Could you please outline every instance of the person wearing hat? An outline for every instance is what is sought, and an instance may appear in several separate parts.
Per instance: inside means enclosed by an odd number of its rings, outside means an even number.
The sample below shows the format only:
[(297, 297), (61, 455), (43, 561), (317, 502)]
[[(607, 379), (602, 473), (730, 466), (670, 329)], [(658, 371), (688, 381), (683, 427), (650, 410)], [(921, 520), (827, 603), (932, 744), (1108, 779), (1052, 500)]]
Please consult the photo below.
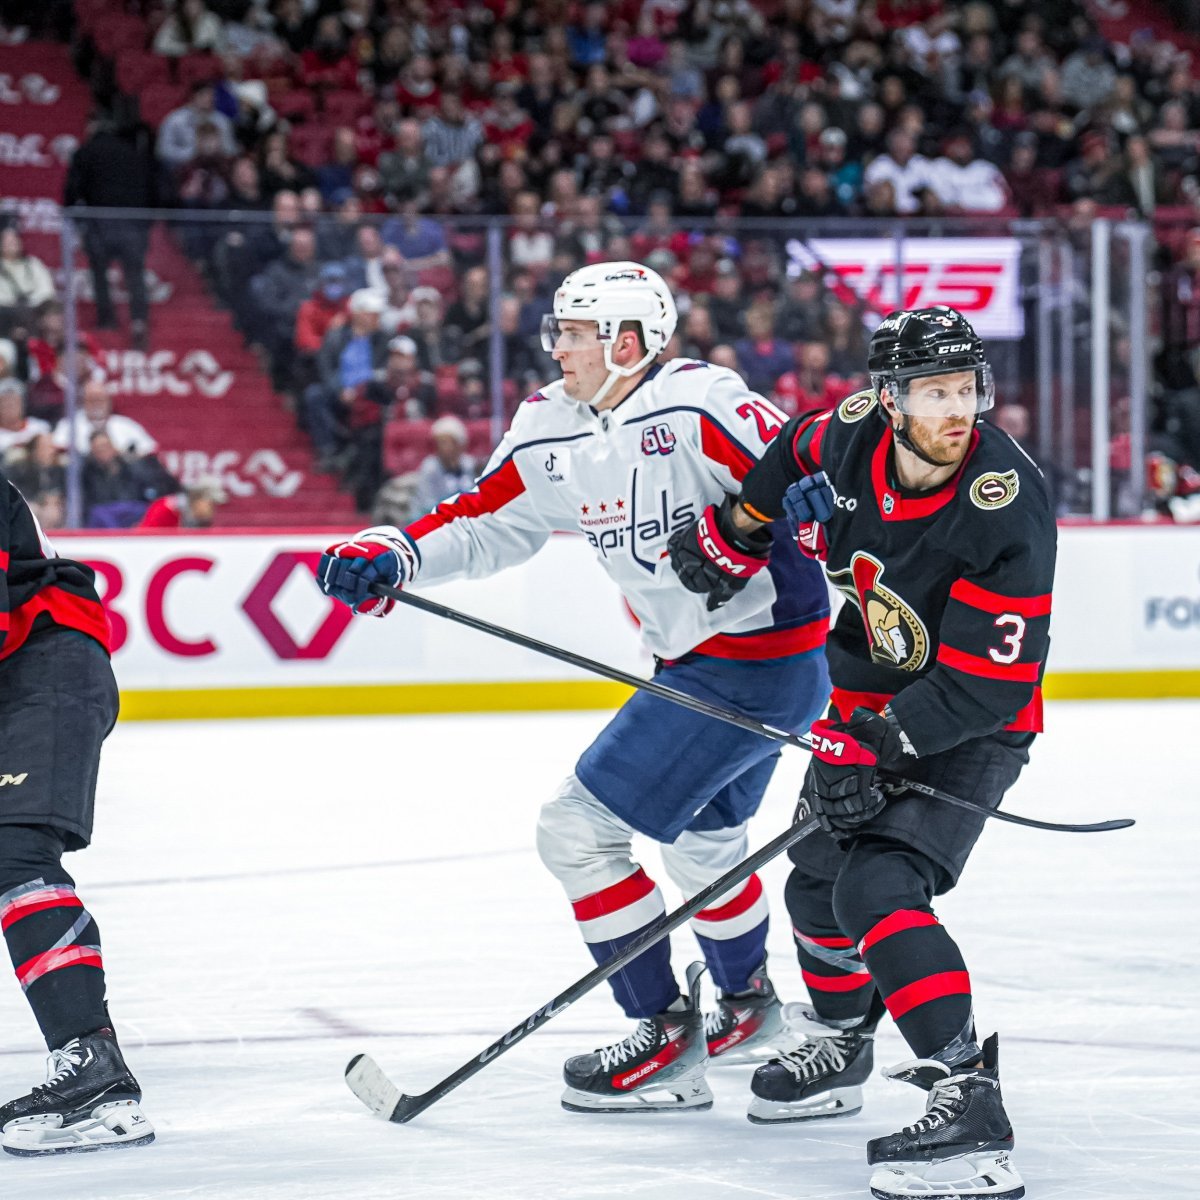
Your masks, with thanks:
[(847, 209), (856, 203), (862, 191), (863, 169), (861, 159), (849, 159), (847, 155), (848, 137), (842, 128), (831, 127), (822, 131), (818, 140), (817, 164), (825, 173), (829, 180), (832, 191), (838, 202)]
[(338, 263), (328, 263), (320, 269), (316, 287), (310, 297), (301, 304), (297, 314), (294, 347), (309, 363), (319, 351), (325, 336), (333, 324), (345, 319), (349, 292), (345, 267)]
[(430, 428), (430, 436), (434, 450), (421, 463), (417, 470), (417, 481), (413, 499), (413, 511), (418, 514), (432, 511), (443, 499), (469, 490), (473, 487), (479, 466), (473, 457), (466, 452), (469, 439), (466, 425), (456, 416), (446, 415), (437, 419)]
[[(304, 389), (303, 404), (306, 426), (318, 455), (317, 471), (328, 472), (348, 447), (350, 428), (379, 423), (379, 397), (368, 393), (370, 384), (382, 382), (387, 353), (387, 335), (381, 330), (381, 318), (387, 303), (383, 295), (374, 289), (360, 288), (350, 296), (347, 306), (347, 319), (331, 327), (326, 334), (317, 357), (317, 382)], [(352, 411), (357, 405), (362, 410), (352, 418)]]
[(139, 528), (208, 528), (214, 524), (217, 507), (228, 503), (228, 495), (217, 475), (202, 475), (179, 493), (159, 498), (151, 503), (139, 524)]

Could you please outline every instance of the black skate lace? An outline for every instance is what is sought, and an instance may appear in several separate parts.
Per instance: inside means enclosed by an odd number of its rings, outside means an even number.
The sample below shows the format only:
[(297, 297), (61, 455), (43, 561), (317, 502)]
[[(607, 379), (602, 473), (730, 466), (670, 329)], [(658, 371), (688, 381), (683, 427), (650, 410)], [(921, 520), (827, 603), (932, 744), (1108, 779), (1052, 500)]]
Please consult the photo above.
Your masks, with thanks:
[(652, 1020), (644, 1019), (639, 1024), (634, 1033), (627, 1038), (610, 1046), (601, 1048), (599, 1052), (600, 1056), (601, 1068), (606, 1070), (623, 1062), (650, 1048), (656, 1040), (656, 1026)]
[(913, 1135), (929, 1132), (960, 1115), (963, 1105), (962, 1076), (951, 1076), (933, 1086), (928, 1097), (926, 1114), (911, 1126), (905, 1128), (904, 1132)]
[(83, 1052), (78, 1041), (72, 1041), (60, 1049), (52, 1051), (47, 1060), (47, 1078), (45, 1084), (36, 1086), (35, 1090), (51, 1088), (71, 1076), (75, 1074), (83, 1059)]
[(799, 1082), (807, 1082), (818, 1077), (823, 1066), (829, 1066), (836, 1072), (844, 1069), (846, 1065), (844, 1048), (835, 1037), (816, 1037), (808, 1040), (795, 1049), (784, 1053), (778, 1059)]

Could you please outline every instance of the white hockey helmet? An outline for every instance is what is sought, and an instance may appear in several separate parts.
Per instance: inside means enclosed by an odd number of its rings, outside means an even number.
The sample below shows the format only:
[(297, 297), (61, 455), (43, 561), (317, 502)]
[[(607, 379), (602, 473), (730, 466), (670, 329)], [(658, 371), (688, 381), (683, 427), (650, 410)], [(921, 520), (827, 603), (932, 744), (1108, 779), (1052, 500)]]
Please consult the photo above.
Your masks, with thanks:
[[(665, 282), (657, 272), (641, 264), (628, 260), (587, 265), (569, 274), (555, 292), (552, 315), (543, 316), (541, 332), (543, 349), (553, 351), (561, 332), (559, 323), (563, 320), (595, 321), (609, 374), (608, 379), (590, 403), (597, 404), (619, 377), (629, 377), (640, 371), (663, 351), (675, 330), (678, 318), (675, 302)], [(638, 322), (646, 352), (642, 359), (629, 367), (619, 367), (612, 362), (611, 349), (622, 322)]]

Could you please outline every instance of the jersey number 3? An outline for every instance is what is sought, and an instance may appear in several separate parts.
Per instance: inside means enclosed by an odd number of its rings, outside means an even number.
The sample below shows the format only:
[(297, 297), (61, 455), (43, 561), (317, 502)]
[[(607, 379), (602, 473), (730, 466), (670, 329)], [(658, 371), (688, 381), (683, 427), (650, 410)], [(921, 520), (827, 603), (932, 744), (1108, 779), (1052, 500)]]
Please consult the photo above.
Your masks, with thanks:
[(782, 412), (763, 399), (756, 399), (742, 404), (735, 410), (738, 416), (755, 421), (760, 439), (764, 443), (770, 442), (780, 431), (787, 418)]
[(1007, 652), (992, 647), (988, 652), (990, 658), (998, 664), (1006, 665), (1016, 662), (1021, 652), (1022, 644), (1026, 629), (1026, 622), (1022, 616), (1012, 613), (1004, 613), (993, 622), (997, 628), (1012, 627), (1014, 631), (1003, 638), (1004, 645), (1008, 647)]

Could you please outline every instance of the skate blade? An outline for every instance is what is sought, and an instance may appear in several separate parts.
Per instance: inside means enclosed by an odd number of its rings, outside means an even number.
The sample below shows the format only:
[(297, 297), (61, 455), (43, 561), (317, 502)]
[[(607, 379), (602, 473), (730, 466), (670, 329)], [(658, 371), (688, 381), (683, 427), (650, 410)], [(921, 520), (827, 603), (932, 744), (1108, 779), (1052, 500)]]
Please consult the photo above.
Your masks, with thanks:
[(713, 1094), (705, 1082), (703, 1069), (671, 1080), (656, 1082), (623, 1094), (596, 1094), (569, 1087), (564, 1090), (561, 1100), (562, 1107), (567, 1111), (584, 1114), (626, 1114), (663, 1113), (681, 1111), (707, 1111), (713, 1107)]
[(1023, 1181), (1005, 1151), (987, 1151), (967, 1154), (937, 1162), (899, 1162), (877, 1167), (870, 1180), (870, 1192), (877, 1200), (1004, 1200), (1018, 1200), (1026, 1194)]
[(855, 1115), (862, 1110), (862, 1093), (860, 1088), (843, 1088), (834, 1090), (810, 1101), (791, 1104), (755, 1097), (751, 1100), (747, 1113), (747, 1119), (752, 1123), (765, 1125), (847, 1117)]
[(20, 1157), (41, 1157), (50, 1155), (130, 1148), (149, 1144), (155, 1140), (155, 1131), (137, 1103), (131, 1100), (103, 1104), (94, 1109), (90, 1117), (63, 1126), (54, 1118), (11, 1122), (4, 1130), (0, 1146), (8, 1154)]

